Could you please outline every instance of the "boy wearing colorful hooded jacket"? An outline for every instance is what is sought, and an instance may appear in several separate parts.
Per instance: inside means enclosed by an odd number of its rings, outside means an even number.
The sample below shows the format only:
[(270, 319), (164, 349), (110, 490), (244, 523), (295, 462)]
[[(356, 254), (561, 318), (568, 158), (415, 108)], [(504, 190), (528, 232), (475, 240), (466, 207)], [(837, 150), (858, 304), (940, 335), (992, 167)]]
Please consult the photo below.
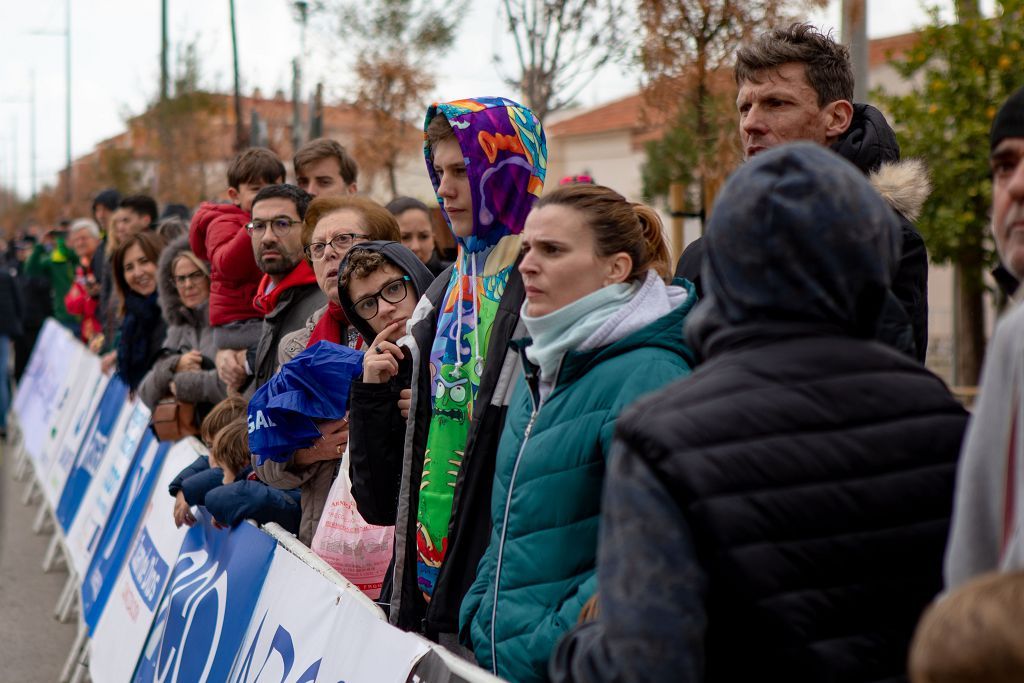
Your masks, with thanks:
[[(475, 575), (476, 567), (488, 543), (490, 498), (494, 475), (495, 453), (519, 363), (508, 342), (523, 331), (518, 318), (525, 290), (516, 267), (520, 250), (520, 235), (525, 219), (542, 190), (546, 171), (546, 142), (541, 124), (530, 110), (508, 99), (487, 97), (435, 104), (428, 109), (425, 124), (425, 153), (428, 171), (458, 245), (457, 261), (433, 283), (419, 303), (399, 345), (409, 348), (413, 361), (409, 414), (396, 511), (395, 562), (389, 621), (403, 629), (423, 632), (455, 647), (460, 604)], [(452, 141), (460, 148), (452, 155)]]

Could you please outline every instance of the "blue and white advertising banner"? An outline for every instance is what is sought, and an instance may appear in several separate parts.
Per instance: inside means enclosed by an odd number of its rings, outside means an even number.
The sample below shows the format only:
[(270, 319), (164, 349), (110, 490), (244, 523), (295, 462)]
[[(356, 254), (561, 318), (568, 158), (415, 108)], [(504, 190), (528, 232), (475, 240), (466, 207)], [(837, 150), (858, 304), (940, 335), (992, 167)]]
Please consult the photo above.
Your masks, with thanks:
[(53, 457), (44, 475), (38, 478), (50, 507), (55, 508), (60, 501), (60, 494), (68, 481), (68, 475), (75, 464), (75, 459), (94, 417), (111, 378), (99, 369), (99, 359), (95, 358), (91, 364), (97, 371), (80, 395), (74, 413), (68, 416), (65, 427), (53, 444)]
[(46, 352), (45, 363), (32, 381), (31, 391), (26, 395), (18, 414), (19, 420), (24, 436), (24, 447), (39, 472), (39, 463), (48, 432), (54, 420), (54, 414), (60, 402), (60, 398), (74, 378), (72, 371), (82, 354), (89, 352), (67, 330), (54, 323), (58, 329), (49, 334), (47, 348), (41, 350)]
[(152, 624), (186, 533), (187, 527), (175, 528), (173, 517), (175, 499), (166, 493), (170, 484), (180, 471), (195, 459), (192, 450), (176, 448), (168, 454), (146, 505), (142, 524), (132, 541), (123, 561), (123, 565), (110, 592), (106, 606), (95, 621), (90, 646), (90, 678), (98, 683), (129, 681)]
[(314, 683), (328, 680), (332, 683), (340, 679), (319, 676), (321, 661), (326, 652), (337, 645), (336, 632), (341, 614), (340, 604), (347, 594), (343, 588), (329, 580), (284, 548), (277, 549), (242, 646), (229, 679), (230, 683)]
[(56, 428), (49, 431), (44, 449), (46, 464), (44, 469), (39, 471), (37, 478), (51, 507), (56, 507), (67, 478), (73, 459), (64, 454), (70, 450), (72, 455), (77, 453), (83, 436), (98, 405), (109, 379), (101, 370), (100, 359), (89, 352), (82, 357), (79, 368), (83, 369), (75, 383), (79, 385), (77, 395), (73, 400), (69, 400), (67, 409), (60, 414)]
[(86, 571), (125, 479), (130, 473), (140, 443), (147, 431), (151, 411), (138, 399), (122, 414), (128, 416), (123, 424), (117, 426), (108, 443), (107, 450), (93, 476), (79, 509), (66, 535), (65, 544), (75, 571), (81, 577)]
[[(71, 462), (68, 477), (55, 510), (57, 519), (65, 533), (70, 529), (85, 494), (108, 449), (111, 438), (116, 438), (131, 412), (130, 406), (126, 405), (128, 387), (116, 377), (110, 380), (80, 447)], [(67, 466), (67, 462), (62, 462), (61, 467)], [(62, 458), (69, 454), (62, 452)]]
[(175, 564), (171, 579), (133, 678), (136, 683), (226, 681), (246, 633), (277, 545), (275, 540), (247, 522), (232, 529), (216, 529), (206, 508), (198, 508), (196, 524), (189, 530)]
[(35, 400), (34, 392), (38, 378), (45, 372), (46, 367), (50, 364), (55, 335), (71, 335), (58, 323), (51, 318), (46, 320), (38, 335), (22, 376), (18, 383), (12, 402), (12, 408), (21, 419), (25, 419), (30, 401)]
[(151, 495), (166, 495), (166, 487), (162, 491), (155, 488), (165, 460), (178, 463), (182, 469), (196, 456), (195, 439), (188, 439), (173, 445), (159, 442), (148, 429), (139, 447), (134, 461), (111, 512), (87, 571), (82, 575), (81, 600), (83, 619), (91, 633), (104, 608), (125, 559), (127, 551), (138, 529)]
[(99, 358), (82, 347), (78, 356), (78, 362), (68, 368), (69, 377), (56, 398), (57, 402), (50, 414), (50, 422), (45, 431), (37, 461), (37, 478), (43, 478), (58, 454), (62, 436), (73, 413), (75, 413), (86, 386), (93, 374), (101, 374)]
[[(338, 618), (329, 637), (331, 645), (324, 653), (317, 681), (353, 683), (406, 683), (413, 667), (430, 649), (428, 641), (394, 628), (383, 619), (379, 612), (371, 610), (363, 601), (355, 599), (343, 600), (340, 606)], [(310, 628), (316, 628), (316, 624), (310, 624)], [(345, 590), (358, 591), (353, 587)]]

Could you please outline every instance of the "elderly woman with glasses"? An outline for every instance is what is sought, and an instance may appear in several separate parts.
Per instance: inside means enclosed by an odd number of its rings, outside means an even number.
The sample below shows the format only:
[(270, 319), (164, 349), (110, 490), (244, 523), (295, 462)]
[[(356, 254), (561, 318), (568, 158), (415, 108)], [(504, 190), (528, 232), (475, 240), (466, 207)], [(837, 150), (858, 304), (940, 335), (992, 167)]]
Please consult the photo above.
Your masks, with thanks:
[(197, 406), (197, 420), (201, 418), (214, 405), (226, 397), (226, 387), (218, 378), (213, 362), (217, 349), (209, 319), (210, 276), (208, 264), (200, 259), (190, 250), (187, 236), (182, 236), (168, 245), (161, 254), (157, 270), (157, 284), (160, 306), (168, 329), (162, 345), (162, 355), (139, 385), (139, 396), (150, 409), (163, 398), (173, 395), (180, 400)]
[[(316, 198), (306, 211), (302, 237), (306, 256), (313, 269), (318, 284), (328, 299), (328, 304), (315, 312), (303, 327), (283, 337), (278, 349), (279, 362), (283, 365), (308, 347), (323, 340), (361, 349), (365, 344), (357, 329), (351, 325), (340, 303), (338, 291), (339, 267), (353, 245), (376, 240), (397, 241), (401, 239), (398, 223), (386, 209), (371, 200), (356, 196), (331, 196)], [(298, 538), (309, 546), (317, 526), (332, 483), (336, 477), (341, 455), (348, 438), (348, 421), (344, 419), (317, 425), (326, 438), (317, 441), (313, 446), (295, 451), (287, 463), (279, 463), (268, 460), (256, 468), (259, 478), (273, 487), (284, 489), (300, 488), (302, 513)]]

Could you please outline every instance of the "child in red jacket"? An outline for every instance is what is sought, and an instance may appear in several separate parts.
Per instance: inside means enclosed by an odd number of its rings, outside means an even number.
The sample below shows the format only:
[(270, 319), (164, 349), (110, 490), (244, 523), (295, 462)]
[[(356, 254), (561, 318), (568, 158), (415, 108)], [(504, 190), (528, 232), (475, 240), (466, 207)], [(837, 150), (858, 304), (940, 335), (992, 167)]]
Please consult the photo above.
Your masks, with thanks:
[(210, 263), (210, 280), (209, 317), (218, 349), (242, 349), (254, 345), (258, 340), (263, 315), (252, 304), (263, 273), (256, 264), (250, 237), (244, 227), (251, 219), (252, 200), (262, 187), (284, 182), (286, 172), (283, 163), (270, 149), (254, 147), (237, 154), (227, 170), (229, 204), (204, 202), (193, 217), (189, 240), (193, 253)]

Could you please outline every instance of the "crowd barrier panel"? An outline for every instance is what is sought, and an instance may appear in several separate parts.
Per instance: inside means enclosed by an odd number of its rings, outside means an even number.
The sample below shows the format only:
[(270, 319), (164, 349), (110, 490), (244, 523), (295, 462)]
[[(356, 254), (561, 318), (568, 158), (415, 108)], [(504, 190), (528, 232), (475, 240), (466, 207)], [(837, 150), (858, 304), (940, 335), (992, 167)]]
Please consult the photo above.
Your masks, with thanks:
[(250, 521), (228, 530), (216, 526), (204, 508), (197, 509), (195, 526), (176, 528), (173, 521), (174, 499), (166, 493), (172, 479), (206, 449), (193, 437), (172, 444), (157, 441), (148, 426), (150, 413), (117, 378), (109, 379), (99, 371), (99, 359), (53, 320), (46, 321), (12, 402), (10, 447), (19, 461), (18, 476), (31, 472), (30, 490), (41, 490), (40, 517), (54, 520), (51, 552), (63, 556), (69, 568), (68, 585), (57, 606), (57, 615), (66, 616), (76, 609), (80, 628), (60, 681), (92, 679), (98, 683), (196, 681), (311, 683), (362, 682), (485, 683), (499, 679), (422, 637), (393, 628), (377, 605), (289, 533), (273, 523), (261, 529)]

